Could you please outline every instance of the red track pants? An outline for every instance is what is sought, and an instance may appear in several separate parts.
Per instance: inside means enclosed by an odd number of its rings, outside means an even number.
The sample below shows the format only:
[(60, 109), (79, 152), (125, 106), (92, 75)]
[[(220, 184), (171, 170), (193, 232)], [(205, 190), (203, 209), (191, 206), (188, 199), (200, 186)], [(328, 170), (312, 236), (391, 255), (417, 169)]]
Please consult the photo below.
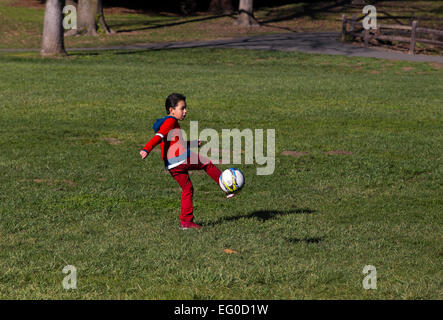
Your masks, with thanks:
[(194, 189), (188, 173), (189, 170), (204, 170), (218, 185), (219, 179), (221, 172), (210, 160), (205, 158), (199, 157), (197, 164), (191, 164), (188, 157), (187, 162), (169, 170), (169, 171), (173, 178), (177, 181), (180, 186), (182, 190), (181, 203), (181, 208), (180, 221), (193, 221), (194, 216), (193, 213), (193, 193)]

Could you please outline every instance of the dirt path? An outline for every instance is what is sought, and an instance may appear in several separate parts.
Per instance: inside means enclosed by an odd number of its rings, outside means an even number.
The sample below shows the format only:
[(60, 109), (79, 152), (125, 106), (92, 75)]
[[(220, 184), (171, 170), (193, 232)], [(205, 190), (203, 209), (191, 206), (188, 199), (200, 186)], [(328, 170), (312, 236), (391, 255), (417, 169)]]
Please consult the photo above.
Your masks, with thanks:
[[(306, 32), (302, 33), (291, 33), (264, 35), (250, 37), (220, 40), (166, 43), (156, 44), (145, 44), (121, 46), (86, 48), (68, 48), (67, 51), (89, 51), (112, 50), (159, 50), (189, 48), (231, 48), (252, 49), (286, 51), (296, 51), (308, 53), (339, 55), (359, 57), (369, 57), (382, 59), (412, 61), (413, 62), (434, 62), (443, 63), (443, 56), (419, 55), (410, 55), (405, 53), (395, 52), (377, 48), (367, 48), (341, 43), (338, 39), (341, 34), (334, 32)], [(38, 49), (1, 49), (0, 51), (7, 52), (38, 51)]]

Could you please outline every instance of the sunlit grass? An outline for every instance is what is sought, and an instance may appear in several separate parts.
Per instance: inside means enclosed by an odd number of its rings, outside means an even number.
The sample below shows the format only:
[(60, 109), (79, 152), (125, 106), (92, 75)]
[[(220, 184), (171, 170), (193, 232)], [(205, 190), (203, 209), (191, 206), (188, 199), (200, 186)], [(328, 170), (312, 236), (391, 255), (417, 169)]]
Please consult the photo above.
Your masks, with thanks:
[[(440, 298), (442, 219), (441, 175), (443, 76), (438, 64), (394, 62), (372, 59), (257, 51), (189, 49), (135, 52), (77, 53), (65, 59), (40, 59), (36, 53), (0, 54), (0, 297), (4, 299), (49, 299), (70, 298), (93, 299), (300, 299), (306, 298), (421, 299)], [(256, 176), (256, 165), (237, 165), (246, 175), (246, 186), (239, 196), (228, 201), (205, 173), (191, 173), (195, 191), (196, 221), (205, 227), (200, 231), (180, 231), (179, 224), (180, 191), (175, 181), (165, 172), (158, 152), (154, 152), (143, 162), (137, 152), (152, 136), (152, 122), (163, 115), (164, 98), (174, 90), (188, 96), (189, 120), (199, 120), (199, 129), (256, 128), (276, 130), (276, 171), (270, 176)], [(76, 266), (78, 273), (78, 290), (67, 291), (62, 288), (62, 268), (68, 264)], [(378, 274), (377, 290), (362, 289), (363, 267), (368, 264), (376, 266)], [(280, 154), (284, 151), (307, 152), (298, 158)], [(330, 151), (346, 151), (350, 154), (324, 154)], [(184, 121), (181, 126), (187, 131), (190, 122)], [(224, 253), (225, 249), (235, 250), (238, 254)]]

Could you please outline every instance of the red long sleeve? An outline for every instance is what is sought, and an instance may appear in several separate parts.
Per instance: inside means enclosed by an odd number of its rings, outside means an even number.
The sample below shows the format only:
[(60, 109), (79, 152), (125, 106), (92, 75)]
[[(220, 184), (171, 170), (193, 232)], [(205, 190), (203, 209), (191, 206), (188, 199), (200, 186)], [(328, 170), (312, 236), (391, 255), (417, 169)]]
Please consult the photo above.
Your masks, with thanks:
[(159, 130), (153, 138), (147, 143), (143, 149), (144, 150), (148, 152), (148, 153), (152, 151), (152, 149), (160, 143), (163, 139), (167, 137), (169, 131), (177, 126), (177, 120), (172, 118), (167, 118), (161, 126)]
[(144, 147), (143, 150), (147, 151), (148, 153), (151, 152), (154, 147), (160, 143), (162, 139), (159, 135), (155, 135)]

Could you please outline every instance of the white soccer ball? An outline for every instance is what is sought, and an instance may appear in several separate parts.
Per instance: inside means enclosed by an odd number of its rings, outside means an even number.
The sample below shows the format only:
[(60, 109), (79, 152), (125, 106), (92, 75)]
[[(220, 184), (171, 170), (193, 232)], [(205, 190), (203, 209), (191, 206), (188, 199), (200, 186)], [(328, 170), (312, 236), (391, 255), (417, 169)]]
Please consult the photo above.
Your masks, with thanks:
[(236, 168), (230, 168), (225, 170), (224, 170), (220, 176), (219, 180), (219, 184), (221, 188), (225, 193), (230, 194), (236, 193), (238, 192), (243, 188), (245, 181), (243, 173), (240, 170)]

